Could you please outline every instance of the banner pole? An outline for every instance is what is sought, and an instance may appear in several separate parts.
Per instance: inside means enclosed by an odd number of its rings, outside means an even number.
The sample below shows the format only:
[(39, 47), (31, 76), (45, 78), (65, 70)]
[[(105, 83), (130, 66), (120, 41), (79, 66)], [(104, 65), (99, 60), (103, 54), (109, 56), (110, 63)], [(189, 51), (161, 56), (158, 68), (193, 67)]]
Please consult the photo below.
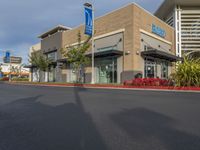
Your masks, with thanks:
[(91, 38), (91, 43), (92, 41), (91, 45), (92, 49), (91, 47), (92, 60), (91, 73), (91, 84), (94, 84), (95, 82), (95, 62), (94, 57), (95, 49), (94, 36), (95, 32), (94, 27), (95, 29), (94, 22), (95, 24), (94, 17), (94, 7), (93, 5), (89, 3), (86, 3), (84, 4), (85, 8), (85, 22), (86, 20), (85, 25), (85, 34), (89, 35)]
[(94, 84), (95, 82), (95, 69), (94, 56), (94, 27), (95, 29), (94, 20), (94, 7), (92, 4), (92, 14), (93, 22), (92, 35), (92, 79), (91, 83)]

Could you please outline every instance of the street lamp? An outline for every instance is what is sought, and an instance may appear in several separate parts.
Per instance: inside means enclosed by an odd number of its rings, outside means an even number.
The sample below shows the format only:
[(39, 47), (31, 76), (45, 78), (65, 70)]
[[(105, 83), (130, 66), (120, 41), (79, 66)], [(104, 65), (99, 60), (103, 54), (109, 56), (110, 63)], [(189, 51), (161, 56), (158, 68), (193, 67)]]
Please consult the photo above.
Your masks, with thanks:
[(92, 39), (92, 76), (91, 83), (94, 84), (95, 82), (95, 72), (94, 68), (95, 70), (94, 66), (95, 68), (94, 63), (94, 27), (95, 29), (94, 22), (94, 8), (92, 4), (87, 2), (87, 3), (84, 4), (85, 7), (91, 9), (92, 11), (92, 34), (90, 35)]
[(87, 2), (83, 5), (86, 7), (91, 7), (92, 9), (92, 4), (91, 4)]

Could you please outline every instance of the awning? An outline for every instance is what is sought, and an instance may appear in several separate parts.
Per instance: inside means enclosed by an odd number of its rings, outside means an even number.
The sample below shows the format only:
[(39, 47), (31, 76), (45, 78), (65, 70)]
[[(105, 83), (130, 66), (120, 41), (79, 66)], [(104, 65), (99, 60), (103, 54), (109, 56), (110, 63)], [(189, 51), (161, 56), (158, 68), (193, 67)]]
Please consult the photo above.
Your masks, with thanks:
[(57, 49), (52, 49), (54, 50), (48, 50), (43, 52), (43, 54), (47, 54), (55, 52), (57, 52)]
[(24, 66), (24, 68), (36, 68), (36, 66), (32, 65), (28, 65)]
[[(123, 51), (115, 50), (107, 50), (109, 51), (104, 51), (96, 52), (94, 53), (94, 57), (97, 58), (105, 57), (112, 56), (122, 56), (123, 55)], [(90, 54), (86, 54), (86, 56), (91, 57), (92, 55), (92, 53), (88, 53)]]
[(67, 59), (65, 58), (61, 59), (58, 59), (57, 62), (62, 63), (67, 63)]
[(180, 57), (178, 57), (172, 54), (162, 51), (154, 49), (152, 50), (142, 51), (141, 54), (143, 57), (149, 56), (155, 58), (163, 59), (173, 62), (180, 61), (183, 59)]

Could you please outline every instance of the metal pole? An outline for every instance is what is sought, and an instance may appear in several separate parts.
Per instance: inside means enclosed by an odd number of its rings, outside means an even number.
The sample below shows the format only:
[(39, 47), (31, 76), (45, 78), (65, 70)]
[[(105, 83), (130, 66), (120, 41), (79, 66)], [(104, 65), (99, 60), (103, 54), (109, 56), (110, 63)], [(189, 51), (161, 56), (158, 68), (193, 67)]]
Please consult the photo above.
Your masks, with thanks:
[(95, 82), (95, 70), (94, 57), (94, 30), (95, 32), (94, 27), (95, 29), (94, 20), (94, 7), (92, 4), (92, 11), (93, 21), (93, 25), (92, 38), (92, 79), (91, 83), (94, 84)]
[(10, 52), (9, 63), (10, 68), (9, 71), (10, 71), (9, 76), (9, 82), (11, 82), (11, 66), (12, 68), (11, 63), (11, 52), (9, 51)]

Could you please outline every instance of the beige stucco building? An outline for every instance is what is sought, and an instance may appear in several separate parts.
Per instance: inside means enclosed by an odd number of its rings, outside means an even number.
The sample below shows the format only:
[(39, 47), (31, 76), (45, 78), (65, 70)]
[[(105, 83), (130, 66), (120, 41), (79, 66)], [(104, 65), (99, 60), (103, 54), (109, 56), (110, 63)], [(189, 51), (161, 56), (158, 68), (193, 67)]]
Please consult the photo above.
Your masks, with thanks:
[[(95, 33), (94, 37), (95, 45), (94, 43), (95, 55), (95, 83), (121, 83), (125, 80), (129, 80), (139, 76), (146, 77), (151, 77), (168, 78), (172, 71), (173, 62), (175, 62), (180, 59), (175, 56), (175, 43), (174, 34), (175, 32), (173, 28), (136, 4), (132, 3), (131, 4), (102, 16), (95, 19)], [(77, 45), (77, 35), (80, 31), (83, 42), (87, 37), (84, 33), (84, 24), (72, 29), (71, 28), (60, 25), (46, 32), (38, 37), (41, 38), (41, 49), (46, 56), (52, 59), (55, 63), (49, 67), (49, 71), (45, 73), (41, 76), (44, 81), (69, 82), (72, 82), (76, 79), (75, 74), (71, 68), (70, 64), (68, 64), (67, 59), (63, 59), (60, 52), (61, 49)], [(84, 82), (89, 83), (91, 82), (91, 65), (85, 67), (85, 70), (83, 74), (83, 78)], [(91, 50), (89, 50), (86, 56), (90, 57)]]

